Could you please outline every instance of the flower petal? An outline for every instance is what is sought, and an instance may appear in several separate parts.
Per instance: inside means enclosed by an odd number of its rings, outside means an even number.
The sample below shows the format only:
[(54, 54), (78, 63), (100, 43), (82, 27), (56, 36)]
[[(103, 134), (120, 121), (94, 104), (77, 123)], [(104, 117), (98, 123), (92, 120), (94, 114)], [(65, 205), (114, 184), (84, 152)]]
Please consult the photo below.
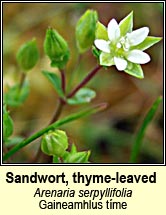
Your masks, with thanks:
[(117, 69), (120, 71), (125, 70), (127, 66), (127, 61), (125, 59), (118, 57), (114, 57), (114, 61)]
[(129, 61), (137, 64), (144, 64), (150, 61), (150, 56), (146, 53), (142, 52), (144, 51), (138, 50), (134, 50), (130, 51), (126, 57)]
[(114, 19), (113, 19), (109, 22), (108, 27), (108, 36), (111, 42), (112, 41), (113, 42), (120, 38), (120, 29), (118, 24), (116, 20)]
[(112, 56), (111, 55), (111, 54), (106, 53), (102, 52), (100, 55), (100, 65), (106, 66), (110, 66), (114, 65), (114, 61)]
[(106, 41), (102, 39), (96, 39), (94, 42), (95, 46), (100, 50), (107, 53), (110, 53), (110, 47), (109, 46), (110, 42), (108, 41)]
[(136, 30), (132, 32), (127, 34), (127, 37), (129, 42), (131, 46), (134, 46), (139, 44), (144, 41), (146, 37), (147, 37), (149, 32), (149, 28), (147, 27), (143, 27), (141, 28)]

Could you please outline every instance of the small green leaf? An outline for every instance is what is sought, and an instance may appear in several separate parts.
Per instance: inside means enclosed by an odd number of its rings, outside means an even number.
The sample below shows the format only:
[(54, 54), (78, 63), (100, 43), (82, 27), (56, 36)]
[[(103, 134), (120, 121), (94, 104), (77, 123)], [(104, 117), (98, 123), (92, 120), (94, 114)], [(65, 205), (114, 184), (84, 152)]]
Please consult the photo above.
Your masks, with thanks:
[(49, 28), (48, 30), (47, 28), (46, 36), (44, 42), (44, 51), (46, 55), (50, 58), (51, 62), (51, 67), (57, 67), (61, 69), (63, 69), (66, 65), (69, 59), (70, 55), (69, 48), (67, 43), (64, 39), (55, 29)]
[(15, 146), (16, 145), (24, 139), (23, 137), (19, 136), (15, 136), (9, 139), (7, 139), (6, 143), (5, 143), (7, 147)]
[(146, 115), (142, 123), (142, 124), (139, 129), (136, 136), (135, 142), (134, 142), (130, 158), (130, 163), (135, 163), (137, 161), (138, 155), (140, 151), (141, 146), (145, 132), (148, 126), (152, 120), (158, 108), (158, 107), (162, 100), (162, 97), (161, 96), (157, 98)]
[(4, 100), (5, 104), (7, 104), (9, 106), (13, 107), (17, 107), (23, 104), (27, 98), (29, 94), (30, 90), (30, 88), (28, 80), (25, 80), (23, 84), (20, 89), (20, 85), (18, 84), (15, 85), (10, 88), (9, 89), (4, 95)]
[(13, 123), (12, 119), (9, 114), (7, 110), (6, 109), (6, 105), (4, 105), (3, 108), (3, 137), (4, 141), (8, 141), (6, 140), (12, 135), (13, 131)]
[(108, 40), (108, 36), (106, 27), (101, 23), (98, 21), (97, 24), (95, 36), (96, 39), (102, 39), (107, 41)]
[(64, 95), (61, 85), (61, 81), (59, 77), (54, 73), (53, 73), (46, 71), (42, 71), (42, 72), (47, 79), (51, 82), (54, 88), (58, 94), (59, 96), (63, 98), (64, 96)]
[(136, 46), (132, 46), (131, 48), (134, 49), (138, 49), (143, 51), (149, 48), (160, 41), (161, 41), (161, 39), (163, 38), (159, 37), (148, 36), (144, 41)]
[(133, 26), (133, 10), (131, 13), (122, 20), (121, 21), (119, 24), (121, 35), (122, 36), (124, 36), (128, 33), (132, 32)]
[(67, 103), (71, 105), (75, 105), (80, 104), (89, 103), (96, 95), (95, 91), (92, 90), (88, 88), (82, 88), (75, 94), (76, 95), (72, 98), (67, 99)]
[(94, 42), (95, 38), (96, 26), (98, 18), (97, 13), (96, 11), (91, 10), (87, 10), (81, 17), (78, 21), (76, 25), (76, 36), (77, 46), (80, 53), (82, 53), (90, 49)]
[(144, 74), (142, 69), (140, 65), (132, 63), (127, 63), (130, 65), (127, 67), (128, 68), (123, 71), (127, 73), (128, 73), (128, 74), (137, 78), (141, 78), (140, 79), (144, 78)]
[(62, 158), (63, 158), (64, 163), (88, 163), (88, 160), (90, 155), (90, 151), (77, 152), (76, 146), (73, 143), (72, 148), (70, 152), (66, 151), (64, 154)]
[(27, 42), (21, 46), (17, 53), (16, 58), (18, 63), (23, 70), (23, 72), (26, 72), (31, 69), (35, 66), (39, 58), (39, 53), (36, 42), (36, 39), (32, 39), (32, 40)]

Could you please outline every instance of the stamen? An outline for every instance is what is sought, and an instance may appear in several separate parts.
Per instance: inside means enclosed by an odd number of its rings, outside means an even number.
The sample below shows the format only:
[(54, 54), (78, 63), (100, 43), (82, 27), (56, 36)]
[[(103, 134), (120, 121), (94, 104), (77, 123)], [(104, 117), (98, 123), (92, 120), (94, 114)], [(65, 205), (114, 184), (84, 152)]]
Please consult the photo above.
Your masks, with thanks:
[(117, 43), (116, 47), (119, 48), (123, 47), (122, 46), (120, 42), (118, 43)]

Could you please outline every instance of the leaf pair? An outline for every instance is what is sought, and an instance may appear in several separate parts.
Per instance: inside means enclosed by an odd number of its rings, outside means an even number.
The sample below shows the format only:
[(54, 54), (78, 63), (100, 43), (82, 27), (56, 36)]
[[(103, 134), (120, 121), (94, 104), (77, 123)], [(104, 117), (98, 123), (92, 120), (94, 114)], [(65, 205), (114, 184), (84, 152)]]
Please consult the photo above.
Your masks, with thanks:
[(96, 95), (95, 91), (92, 90), (88, 88), (81, 88), (72, 98), (68, 98), (65, 96), (61, 86), (61, 81), (57, 74), (46, 71), (43, 71), (44, 76), (49, 80), (60, 97), (61, 98), (63, 98), (68, 104), (72, 105), (76, 105), (80, 104), (89, 103)]

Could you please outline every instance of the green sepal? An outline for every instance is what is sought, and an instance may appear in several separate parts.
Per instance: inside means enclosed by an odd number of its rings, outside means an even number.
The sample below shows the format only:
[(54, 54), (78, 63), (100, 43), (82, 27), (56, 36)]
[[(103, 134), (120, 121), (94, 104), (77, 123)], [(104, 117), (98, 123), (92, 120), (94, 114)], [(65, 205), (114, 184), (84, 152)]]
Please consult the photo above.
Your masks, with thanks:
[(9, 106), (13, 107), (17, 107), (23, 104), (27, 98), (29, 94), (30, 90), (30, 87), (28, 79), (27, 81), (26, 79), (21, 87), (20, 86), (19, 84), (16, 84), (8, 89), (8, 90), (4, 95), (4, 103), (8, 105)]
[(145, 50), (149, 48), (155, 44), (162, 40), (162, 39), (163, 38), (159, 37), (148, 36), (144, 41), (136, 46), (132, 46), (131, 48), (132, 50), (137, 49), (144, 51)]
[(96, 96), (96, 92), (88, 88), (81, 88), (75, 95), (74, 97), (67, 99), (67, 103), (71, 105), (75, 105), (80, 104), (88, 103)]
[(119, 24), (121, 36), (124, 36), (128, 33), (132, 32), (133, 26), (133, 11), (128, 15), (122, 20), (121, 20)]
[(95, 35), (95, 38), (98, 39), (102, 39), (107, 41), (108, 39), (109, 41), (108, 36), (107, 29), (106, 28), (103, 24), (98, 21), (97, 24)]
[(88, 160), (90, 156), (90, 151), (87, 151), (77, 152), (76, 147), (73, 143), (72, 148), (70, 152), (66, 151), (63, 156), (62, 159), (63, 157), (63, 162), (66, 163), (88, 163)]
[(35, 66), (39, 58), (39, 53), (36, 42), (36, 39), (35, 38), (31, 40), (22, 45), (19, 49), (16, 55), (16, 58), (18, 63), (21, 68), (25, 73), (31, 69)]
[(110, 53), (108, 53), (102, 52), (100, 55), (99, 59), (100, 63), (100, 65), (105, 66), (111, 66), (115, 64), (114, 61), (113, 54), (112, 57)]
[(58, 69), (63, 69), (68, 61), (69, 59), (69, 53), (69, 52), (65, 54), (67, 55), (62, 56), (59, 58), (53, 59), (50, 64), (51, 67), (60, 68)]
[(92, 52), (95, 57), (99, 60), (99, 57), (101, 53), (100, 49), (99, 51), (95, 46), (92, 46)]
[(132, 76), (137, 77), (135, 78), (143, 79), (144, 78), (144, 74), (142, 69), (140, 65), (138, 64), (136, 64), (128, 62), (128, 67), (123, 71), (125, 72)]
[(76, 25), (76, 41), (78, 49), (80, 53), (83, 53), (89, 49), (90, 49), (94, 42), (95, 38), (96, 26), (98, 18), (97, 12), (92, 10), (87, 10), (81, 17), (78, 21)]

